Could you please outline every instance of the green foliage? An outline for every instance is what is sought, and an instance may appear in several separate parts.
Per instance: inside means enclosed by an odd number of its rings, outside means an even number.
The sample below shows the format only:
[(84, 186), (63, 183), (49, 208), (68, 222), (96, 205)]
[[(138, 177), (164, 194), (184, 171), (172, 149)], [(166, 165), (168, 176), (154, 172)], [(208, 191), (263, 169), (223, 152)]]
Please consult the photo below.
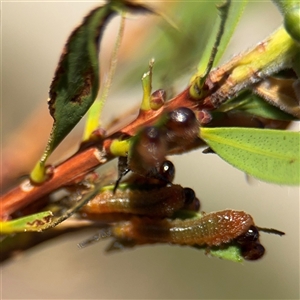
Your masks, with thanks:
[(108, 76), (104, 84), (104, 87), (101, 95), (93, 104), (90, 108), (88, 113), (84, 131), (83, 140), (86, 141), (90, 139), (94, 131), (98, 129), (101, 125), (100, 117), (101, 115), (104, 104), (108, 95), (109, 90), (111, 86), (112, 81), (115, 71), (117, 63), (117, 57), (124, 31), (125, 19), (125, 13), (123, 13), (122, 16), (116, 42), (114, 48), (111, 58), (110, 63), (110, 68)]
[(128, 4), (125, 2), (112, 0), (105, 5), (92, 10), (90, 14), (85, 18), (82, 24), (73, 31), (68, 40), (65, 48), (61, 57), (50, 88), (49, 94), (50, 98), (48, 102), (50, 113), (54, 120), (52, 130), (44, 153), (41, 159), (35, 167), (30, 176), (33, 181), (38, 183), (42, 182), (46, 179), (44, 166), (47, 158), (59, 144), (70, 132), (86, 113), (95, 100), (99, 89), (99, 40), (101, 39), (105, 26), (111, 17), (118, 12), (123, 12), (127, 7), (139, 11), (149, 11), (145, 7), (137, 5)]
[(283, 15), (284, 19), (284, 24), (285, 28), (287, 31), (295, 41), (300, 42), (300, 25), (299, 27), (300, 21), (300, 4), (299, 0), (273, 0), (276, 4)]
[[(186, 93), (187, 99), (178, 97), (184, 104), (188, 102), (197, 118), (206, 108), (201, 101), (206, 97), (223, 97), (223, 102), (216, 105), (210, 104), (211, 114), (236, 111), (268, 119), (289, 121), (296, 119), (289, 114), (290, 109), (289, 105), (278, 105), (279, 93), (273, 93), (274, 97), (265, 97), (270, 103), (265, 102), (263, 97), (267, 92), (255, 96), (253, 83), (266, 82), (274, 72), (287, 68), (292, 68), (295, 63), (295, 56), (299, 55), (299, 46), (295, 40), (299, 42), (300, 31), (295, 25), (300, 11), (298, 3), (291, 1), (276, 1), (285, 17), (285, 29), (280, 28), (263, 43), (252, 50), (235, 58), (226, 65), (219, 79), (210, 78), (211, 82), (206, 81), (212, 67), (216, 65), (224, 51), (247, 2), (243, 0), (230, 6), (230, 0), (219, 6), (221, 21), (217, 38), (212, 34), (204, 50), (205, 39), (199, 38), (199, 32), (204, 32), (198, 22), (206, 22), (207, 8), (212, 6), (210, 2), (204, 3), (195, 21), (188, 19), (195, 6), (191, 2), (183, 12), (179, 34), (169, 23), (154, 41), (154, 45), (142, 51), (142, 55), (156, 55), (158, 73), (161, 78), (168, 78), (167, 83), (175, 80), (179, 73), (184, 73), (184, 68), (203, 52), (197, 73), (193, 76), (198, 95)], [(50, 137), (44, 154), (30, 175), (33, 182), (42, 183), (46, 179), (45, 164), (48, 157), (80, 120), (95, 101), (99, 88), (99, 78), (98, 43), (101, 38), (104, 28), (110, 18), (117, 13), (123, 14), (127, 8), (136, 11), (153, 12), (146, 7), (126, 1), (111, 0), (106, 5), (94, 9), (72, 33), (61, 56), (50, 90), (49, 109), (54, 122)], [(250, 175), (265, 181), (278, 184), (300, 185), (300, 133), (280, 130), (241, 128), (220, 128), (201, 127), (199, 137), (207, 143), (211, 149), (227, 162)], [(142, 182), (153, 184), (151, 180), (161, 180), (159, 176), (150, 178), (152, 164), (161, 155), (159, 163), (164, 160), (168, 150), (178, 147), (182, 153), (199, 146), (196, 142), (189, 145), (189, 138), (179, 138), (186, 133), (179, 125), (164, 128), (166, 140), (179, 132), (178, 139), (174, 138), (171, 143), (182, 145), (171, 145), (170, 149), (159, 148), (159, 143), (145, 143), (141, 137), (145, 124), (157, 125), (173, 106), (166, 103), (166, 110), (160, 106), (151, 108), (152, 72), (152, 61), (149, 72), (145, 74), (142, 80), (143, 90), (143, 99), (137, 119), (140, 123), (130, 133), (131, 137), (126, 140), (111, 139), (103, 149), (104, 157), (108, 152), (110, 156), (105, 162), (113, 157), (128, 156), (130, 163), (128, 167), (142, 177)], [(0, 222), (1, 234), (7, 234), (26, 231), (40, 231), (54, 227), (68, 218), (101, 192), (101, 187), (92, 182), (87, 190), (83, 188), (84, 182), (75, 182), (76, 192), (82, 197), (60, 216), (53, 217), (49, 211), (6, 222)], [(239, 263), (243, 259), (238, 245), (226, 244), (208, 250), (210, 255)], [(98, 125), (99, 114), (103, 102), (99, 101), (91, 110), (84, 139), (88, 141), (91, 133)], [(151, 124), (147, 122), (154, 110), (158, 110)], [(187, 209), (187, 218), (193, 218), (193, 211)], [(199, 122), (195, 119), (197, 140)], [(190, 98), (194, 98), (196, 105), (190, 105)], [(141, 57), (135, 57), (136, 61), (141, 61)], [(87, 172), (94, 171), (92, 166)], [(155, 171), (159, 172), (157, 164)], [(291, 81), (294, 85), (294, 77)], [(82, 184), (81, 189), (77, 187)], [(178, 213), (180, 219), (180, 209)]]
[(295, 185), (300, 185), (300, 136), (299, 132), (295, 132), (278, 130), (263, 129), (241, 128), (200, 128), (200, 136), (219, 156), (232, 165), (242, 170), (248, 174), (264, 181), (278, 184)]
[(93, 103), (97, 96), (99, 85), (99, 79), (98, 42), (103, 32), (105, 25), (110, 17), (116, 12), (113, 8), (112, 3), (107, 4), (94, 10), (87, 16), (82, 24), (74, 30), (69, 39), (62, 55), (50, 88), (49, 110), (54, 122), (48, 143), (44, 155), (31, 174), (31, 179), (36, 182), (41, 182), (45, 180), (44, 171), (44, 164), (47, 158), (58, 145), (81, 119)]
[[(159, 19), (157, 26), (147, 27), (147, 32), (143, 33), (146, 37), (141, 50), (137, 51), (123, 62), (117, 80), (119, 80), (121, 85), (129, 86), (135, 84), (140, 77), (145, 71), (145, 63), (155, 57), (155, 76), (153, 76), (153, 85), (154, 89), (163, 88), (167, 91), (168, 98), (174, 96), (173, 94), (176, 83), (189, 74), (195, 71), (199, 58), (203, 56), (203, 51), (206, 45), (208, 39), (211, 35), (216, 36), (210, 31), (218, 17), (216, 6), (222, 1), (218, 0), (210, 1), (189, 1), (188, 4), (184, 1), (177, 1), (165, 4), (163, 7), (166, 11), (163, 15), (169, 19), (163, 17)], [(158, 10), (158, 15), (160, 14), (160, 10)]]
[(284, 112), (278, 108), (268, 103), (262, 98), (259, 96), (254, 94), (249, 91), (245, 91), (238, 96), (228, 101), (219, 108), (218, 111), (227, 112), (233, 110), (247, 113), (252, 115), (274, 120), (280, 120), (291, 121), (296, 119), (296, 118)]
[[(220, 15), (226, 18), (226, 29), (223, 34), (216, 56), (214, 60), (213, 67), (215, 67), (219, 62), (226, 49), (229, 42), (243, 12), (248, 0), (241, 0), (243, 1), (233, 2), (228, 8), (228, 12), (223, 10), (221, 5), (219, 5), (220, 9)], [(218, 20), (215, 25), (211, 35), (205, 45), (203, 54), (201, 55), (201, 59), (198, 65), (198, 70), (196, 75), (200, 75), (204, 74), (205, 70), (207, 67), (210, 57), (212, 49), (215, 43), (215, 36), (219, 29), (220, 25)]]
[(245, 259), (241, 256), (240, 249), (240, 248), (235, 245), (230, 245), (230, 246), (223, 248), (213, 248), (209, 250), (209, 255), (213, 256), (214, 257), (220, 258), (224, 260), (227, 260), (235, 262), (243, 262), (244, 260)]
[(0, 234), (11, 234), (19, 232), (26, 232), (37, 231), (39, 232), (45, 229), (48, 223), (49, 224), (50, 223), (53, 215), (51, 211), (44, 211), (46, 212), (42, 212), (34, 214), (24, 217), (16, 219), (10, 221), (0, 222)]

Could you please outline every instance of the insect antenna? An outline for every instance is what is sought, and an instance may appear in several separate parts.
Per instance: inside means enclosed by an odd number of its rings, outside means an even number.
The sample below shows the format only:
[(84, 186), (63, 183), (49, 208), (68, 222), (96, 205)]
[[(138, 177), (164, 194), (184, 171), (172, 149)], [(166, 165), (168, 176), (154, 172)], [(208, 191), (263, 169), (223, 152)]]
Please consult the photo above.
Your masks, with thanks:
[(271, 234), (273, 234), (281, 236), (285, 235), (285, 233), (281, 231), (271, 228), (267, 228), (257, 227), (257, 228), (259, 231)]

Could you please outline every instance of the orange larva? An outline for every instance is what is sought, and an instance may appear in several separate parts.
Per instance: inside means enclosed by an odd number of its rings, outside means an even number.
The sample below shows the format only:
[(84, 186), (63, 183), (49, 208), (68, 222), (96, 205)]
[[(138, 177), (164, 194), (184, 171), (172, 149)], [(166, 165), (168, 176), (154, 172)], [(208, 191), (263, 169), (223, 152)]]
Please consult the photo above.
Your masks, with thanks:
[(103, 191), (90, 201), (89, 201), (87, 205), (82, 208), (82, 212), (90, 217), (101, 219), (105, 214), (116, 213), (139, 215), (154, 217), (170, 217), (177, 211), (185, 207), (186, 204), (190, 205), (191, 201), (198, 201), (193, 193), (195, 199), (191, 199), (191, 189), (181, 187), (180, 185), (173, 185), (146, 190), (122, 189), (117, 189), (115, 193), (111, 190), (107, 190)]
[(129, 221), (117, 224), (112, 227), (112, 234), (115, 238), (134, 240), (137, 244), (154, 243), (170, 243), (182, 245), (217, 246), (231, 242), (246, 232), (254, 223), (252, 217), (248, 214), (242, 211), (226, 210), (207, 214), (200, 218), (187, 219), (183, 220), (179, 219), (171, 220), (165, 219), (161, 220), (155, 219), (134, 217)]

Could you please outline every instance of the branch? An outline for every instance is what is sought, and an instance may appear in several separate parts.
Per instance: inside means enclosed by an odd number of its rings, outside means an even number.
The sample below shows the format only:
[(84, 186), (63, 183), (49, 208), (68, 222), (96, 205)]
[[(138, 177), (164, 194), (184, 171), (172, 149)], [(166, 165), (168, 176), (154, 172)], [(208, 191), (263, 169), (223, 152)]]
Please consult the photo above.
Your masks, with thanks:
[[(282, 27), (277, 31), (253, 49), (243, 54), (237, 56), (223, 66), (211, 71), (204, 85), (206, 86), (206, 92), (200, 98), (193, 91), (193, 83), (189, 86), (180, 94), (167, 102), (159, 110), (150, 110), (138, 115), (137, 119), (117, 132), (113, 133), (99, 141), (83, 144), (81, 148), (76, 154), (66, 161), (59, 165), (51, 168), (51, 177), (40, 185), (34, 185), (28, 180), (26, 180), (0, 198), (1, 204), (0, 219), (5, 220), (9, 219), (11, 214), (37, 201), (63, 187), (75, 185), (84, 179), (84, 177), (95, 169), (117, 157), (111, 151), (110, 147), (113, 141), (122, 134), (132, 136), (136, 134), (139, 128), (155, 123), (164, 113), (168, 112), (180, 107), (186, 107), (191, 109), (197, 115), (206, 109), (214, 110), (227, 100), (237, 94), (241, 91), (251, 87), (255, 83), (261, 82), (267, 77), (291, 66), (292, 57), (300, 50), (297, 45), (289, 36)], [(205, 144), (201, 142), (192, 145), (185, 150), (175, 151), (166, 154), (173, 154), (182, 153), (199, 147)]]

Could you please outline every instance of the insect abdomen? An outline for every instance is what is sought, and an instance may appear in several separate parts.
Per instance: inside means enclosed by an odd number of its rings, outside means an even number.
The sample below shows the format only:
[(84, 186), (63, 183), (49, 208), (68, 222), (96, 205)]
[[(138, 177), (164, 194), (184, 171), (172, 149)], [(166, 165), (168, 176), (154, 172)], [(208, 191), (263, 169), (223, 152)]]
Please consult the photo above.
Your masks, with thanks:
[(112, 229), (114, 236), (124, 239), (132, 239), (137, 241), (137, 243), (171, 243), (183, 245), (216, 246), (230, 242), (246, 232), (250, 226), (254, 224), (252, 217), (248, 214), (242, 211), (225, 210), (223, 211), (207, 214), (200, 218), (182, 220), (178, 219), (174, 220), (161, 220), (141, 218), (134, 218), (127, 222), (117, 225)]
[(157, 189), (146, 190), (144, 191), (127, 189), (123, 190), (118, 189), (115, 194), (109, 190), (101, 192), (84, 207), (83, 206), (82, 212), (90, 215), (98, 215), (100, 218), (102, 214), (111, 213), (122, 213), (151, 216), (160, 217), (169, 217), (176, 211), (182, 208), (186, 201), (185, 189), (179, 185), (174, 185), (165, 187)]

